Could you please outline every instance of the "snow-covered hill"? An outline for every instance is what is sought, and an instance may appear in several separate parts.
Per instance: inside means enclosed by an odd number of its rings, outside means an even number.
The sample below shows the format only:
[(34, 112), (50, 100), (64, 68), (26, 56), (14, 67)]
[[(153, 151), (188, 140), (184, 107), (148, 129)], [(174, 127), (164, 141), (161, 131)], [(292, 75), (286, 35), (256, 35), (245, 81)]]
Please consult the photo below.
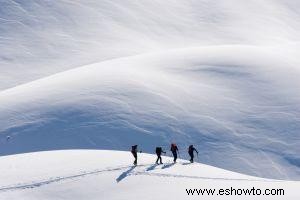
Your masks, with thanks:
[[(170, 143), (176, 141), (183, 152), (191, 142), (199, 148), (202, 162), (224, 168), (258, 176), (288, 179), (299, 179), (299, 174), (299, 103), (300, 99), (298, 73), (296, 69), (287, 70), (280, 65), (286, 60), (273, 58), (277, 54), (269, 54), (263, 48), (235, 47), (201, 48), (180, 50), (118, 59), (82, 67), (55, 75), (0, 92), (1, 145), (0, 150), (1, 155), (44, 150), (84, 148), (94, 148), (126, 150), (133, 144), (139, 144), (144, 151), (152, 153), (157, 144), (169, 148)], [(6, 137), (10, 135), (12, 139), (7, 142)]]
[(215, 45), (239, 44), (244, 45), (293, 45), (283, 49), (290, 51), (299, 45), (300, 26), (299, 1), (295, 0), (250, 0), (246, 1), (234, 0), (168, 0), (160, 1), (146, 0), (140, 1), (130, 0), (27, 0), (0, 0), (0, 89), (4, 89), (71, 68), (109, 59), (168, 49)]
[(194, 0), (135, 1), (131, 0), (59, 0), (55, 1), (45, 0), (0, 0), (0, 155), (5, 155), (46, 150), (77, 149), (103, 149), (126, 150), (133, 144), (139, 144), (145, 153), (153, 153), (155, 146), (159, 145), (169, 149), (170, 142), (176, 142), (184, 153), (189, 144), (194, 144), (200, 152), (200, 161), (207, 164), (234, 171), (262, 177), (292, 180), (300, 180), (300, 141), (299, 137), (300, 121), (300, 70), (299, 39), (300, 33), (299, 0), (251, 0), (247, 1), (233, 0), (224, 1)]
[[(297, 200), (299, 197), (299, 182), (285, 181), (279, 181), (248, 176), (201, 164), (191, 164), (187, 161), (181, 159), (177, 164), (172, 164), (170, 157), (163, 157), (164, 165), (154, 165), (155, 156), (147, 154), (139, 154), (139, 165), (135, 167), (131, 165), (132, 159), (130, 152), (98, 151), (65, 151), (43, 152), (0, 157), (0, 200), (12, 199), (33, 200), (71, 199), (73, 200), (90, 199), (103, 199), (107, 200), (124, 199), (186, 199), (264, 199), (268, 198), (273, 199), (282, 199)], [(217, 191), (220, 189), (231, 189), (231, 187), (237, 190), (256, 188), (254, 189), (263, 191), (273, 189), (273, 193), (275, 194), (276, 189), (283, 189), (285, 193), (277, 196), (239, 195), (234, 196), (204, 195), (196, 196), (187, 195), (186, 189), (214, 189)]]

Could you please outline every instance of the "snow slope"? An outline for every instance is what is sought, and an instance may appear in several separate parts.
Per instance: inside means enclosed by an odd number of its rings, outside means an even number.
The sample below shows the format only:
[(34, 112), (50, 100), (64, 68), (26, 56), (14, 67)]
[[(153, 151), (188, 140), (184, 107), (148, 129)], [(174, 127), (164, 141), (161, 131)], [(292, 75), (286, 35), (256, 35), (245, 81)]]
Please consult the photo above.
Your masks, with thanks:
[[(4, 89), (58, 72), (68, 69), (99, 61), (161, 50), (201, 46), (237, 44), (244, 45), (290, 45), (299, 47), (300, 24), (299, 15), (300, 3), (296, 0), (250, 0), (246, 1), (234, 0), (166, 0), (162, 1), (146, 0), (141, 1), (131, 0), (26, 0), (0, 0), (0, 89)], [(293, 49), (296, 47), (286, 47), (284, 51)]]
[[(0, 157), (0, 200), (13, 199), (31, 200), (70, 199), (74, 200), (87, 199), (103, 199), (107, 200), (122, 199), (199, 199), (270, 199), (285, 199), (296, 200), (300, 198), (299, 187), (299, 182), (285, 181), (279, 181), (248, 176), (201, 164), (189, 164), (186, 160), (181, 160), (175, 165), (171, 163), (171, 158), (167, 157), (163, 157), (164, 165), (154, 166), (155, 155), (143, 154), (139, 154), (139, 164), (136, 168), (131, 165), (132, 157), (129, 152), (107, 151), (92, 151), (75, 150), (71, 151), (63, 151), (43, 152)], [(185, 190), (194, 188), (205, 189), (227, 189), (232, 187), (238, 189), (250, 189), (255, 188), (263, 191), (266, 189), (284, 189), (284, 196), (188, 196)]]
[(133, 144), (139, 144), (145, 152), (152, 153), (157, 144), (169, 149), (170, 142), (177, 142), (183, 152), (191, 142), (200, 150), (200, 162), (238, 172), (262, 177), (292, 180), (300, 180), (300, 141), (299, 137), (300, 115), (299, 75), (300, 71), (299, 38), (299, 1), (287, 0), (251, 0), (247, 1), (231, 0), (226, 1), (194, 0), (135, 1), (131, 0), (59, 0), (55, 1), (45, 0), (0, 0), (0, 156), (34, 151), (72, 149), (77, 148), (127, 150)]
[[(116, 59), (71, 70), (0, 92), (1, 145), (0, 150), (1, 155), (35, 151), (59, 149), (92, 148), (127, 150), (133, 144), (140, 144), (144, 151), (152, 153), (156, 145), (161, 145), (168, 149), (171, 141), (176, 141), (183, 152), (191, 142), (199, 148), (201, 161), (216, 166), (258, 176), (285, 179), (299, 179), (299, 113), (299, 70), (291, 67), (288, 71), (282, 64), (287, 59), (275, 58), (277, 54), (269, 54), (264, 48), (227, 46), (188, 49)], [(9, 135), (13, 138), (8, 142), (5, 138)], [(251, 163), (255, 159), (257, 163)]]

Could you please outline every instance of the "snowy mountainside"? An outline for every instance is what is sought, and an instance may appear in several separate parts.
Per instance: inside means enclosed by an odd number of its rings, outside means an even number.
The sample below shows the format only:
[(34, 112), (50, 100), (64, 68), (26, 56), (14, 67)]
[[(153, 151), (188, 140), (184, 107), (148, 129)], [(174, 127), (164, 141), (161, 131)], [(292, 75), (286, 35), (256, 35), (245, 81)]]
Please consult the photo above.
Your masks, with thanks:
[(231, 0), (224, 1), (220, 0), (215, 1), (205, 0), (167, 0), (161, 1), (145, 0), (141, 1), (129, 0), (45, 0), (0, 0), (0, 90), (8, 88), (72, 68), (109, 59), (168, 49), (215, 45), (239, 44), (244, 45), (289, 45), (283, 49), (296, 53), (294, 45), (298, 46), (300, 31), (299, 1), (291, 0), (280, 1), (276, 0), (251, 0), (247, 1)]
[[(156, 145), (161, 145), (168, 149), (171, 142), (177, 142), (184, 152), (189, 144), (193, 143), (199, 148), (201, 161), (216, 166), (257, 176), (287, 179), (299, 179), (299, 142), (298, 138), (299, 122), (299, 89), (298, 70), (291, 67), (289, 71), (282, 67), (280, 58), (271, 60), (267, 57), (276, 57), (276, 54), (267, 54), (263, 48), (239, 47), (197, 48), (158, 53), (117, 59), (74, 69), (4, 91), (0, 93), (1, 113), (1, 155), (46, 150), (84, 148), (96, 148), (126, 150), (133, 144), (139, 144), (144, 151), (152, 153)], [(253, 58), (252, 64), (242, 65), (246, 61), (251, 62)], [(11, 140), (7, 141), (6, 136), (12, 136)], [(254, 164), (250, 161), (254, 159), (258, 162)], [(213, 58), (218, 54), (219, 60)], [(289, 77), (288, 81), (283, 77)]]
[[(45, 200), (56, 199), (104, 199), (108, 200), (125, 199), (153, 199), (153, 195), (157, 199), (175, 198), (186, 199), (269, 199), (284, 199), (297, 200), (299, 197), (299, 182), (287, 181), (279, 181), (254, 177), (236, 173), (198, 163), (190, 164), (185, 160), (179, 160), (177, 164), (173, 164), (170, 157), (163, 157), (164, 165), (154, 166), (155, 156), (147, 154), (139, 154), (139, 164), (136, 168), (130, 164), (132, 157), (129, 152), (107, 151), (101, 151), (73, 150), (71, 151), (61, 151), (43, 152), (6, 156), (0, 158), (0, 198), (1, 200), (12, 199), (35, 200), (41, 199)], [(284, 189), (284, 195), (273, 196), (243, 195), (230, 196), (194, 195), (196, 196), (187, 195), (186, 190), (195, 188), (200, 189), (228, 189), (232, 187), (237, 190), (254, 188), (263, 191), (266, 189)]]
[(93, 149), (128, 150), (132, 144), (139, 144), (145, 153), (153, 153), (155, 146), (161, 145), (168, 150), (170, 142), (177, 142), (183, 153), (191, 142), (200, 150), (199, 162), (246, 174), (268, 178), (300, 180), (300, 141), (299, 137), (300, 115), (299, 75), (300, 71), (299, 38), (300, 33), (299, 1), (289, 0), (251, 0), (247, 1), (233, 0), (224, 1), (194, 0), (137, 1), (131, 0), (53, 0), (0, 0), (0, 155), (7, 155), (46, 150), (79, 149)]

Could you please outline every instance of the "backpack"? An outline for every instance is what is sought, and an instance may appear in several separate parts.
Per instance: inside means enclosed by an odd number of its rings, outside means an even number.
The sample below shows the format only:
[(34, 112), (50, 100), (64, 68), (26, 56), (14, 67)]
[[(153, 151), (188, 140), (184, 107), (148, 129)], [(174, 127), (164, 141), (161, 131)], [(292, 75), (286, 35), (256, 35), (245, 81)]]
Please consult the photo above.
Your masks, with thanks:
[(159, 154), (162, 152), (162, 148), (160, 147), (156, 147), (156, 153)]
[(136, 152), (137, 150), (137, 145), (133, 145), (135, 146), (132, 146), (132, 148), (131, 152)]
[(194, 149), (192, 145), (190, 145), (188, 149), (188, 152), (193, 152), (193, 148)]
[(172, 143), (171, 146), (171, 151), (176, 151), (177, 149), (177, 148), (176, 144)]

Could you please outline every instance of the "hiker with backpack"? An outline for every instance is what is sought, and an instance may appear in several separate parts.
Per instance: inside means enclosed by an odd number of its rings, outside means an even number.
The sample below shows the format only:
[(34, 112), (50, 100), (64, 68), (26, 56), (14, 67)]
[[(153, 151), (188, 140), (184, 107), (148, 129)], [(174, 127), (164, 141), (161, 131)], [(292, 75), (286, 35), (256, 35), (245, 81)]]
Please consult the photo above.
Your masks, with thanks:
[(158, 162), (159, 160), (161, 165), (162, 163), (163, 165), (161, 155), (163, 152), (164, 154), (167, 153), (163, 151), (162, 147), (156, 147), (156, 153), (157, 157), (156, 164), (160, 164)]
[(197, 152), (196, 147), (195, 149), (193, 145), (190, 145), (188, 149), (188, 152), (190, 156), (190, 162), (193, 163), (194, 161), (194, 151), (196, 151), (198, 157), (198, 150)]
[[(131, 152), (133, 155), (135, 159), (133, 164), (136, 165), (137, 165), (137, 159), (138, 147), (137, 149), (138, 145), (133, 145), (131, 151)], [(140, 153), (142, 152), (141, 150)]]
[(177, 156), (178, 158), (177, 153), (179, 153), (179, 151), (177, 146), (174, 142), (173, 144), (172, 142), (170, 150), (172, 152), (174, 160), (173, 158), (173, 162), (176, 163), (177, 158)]

